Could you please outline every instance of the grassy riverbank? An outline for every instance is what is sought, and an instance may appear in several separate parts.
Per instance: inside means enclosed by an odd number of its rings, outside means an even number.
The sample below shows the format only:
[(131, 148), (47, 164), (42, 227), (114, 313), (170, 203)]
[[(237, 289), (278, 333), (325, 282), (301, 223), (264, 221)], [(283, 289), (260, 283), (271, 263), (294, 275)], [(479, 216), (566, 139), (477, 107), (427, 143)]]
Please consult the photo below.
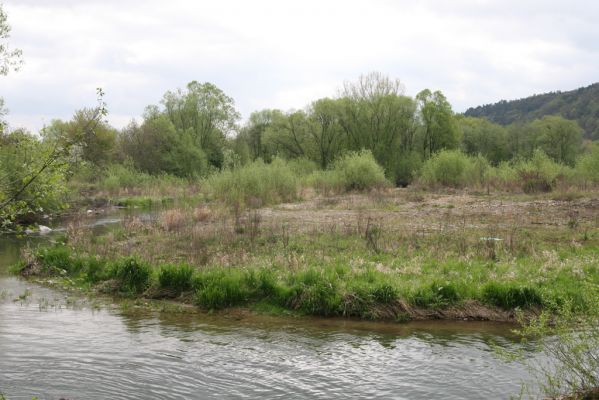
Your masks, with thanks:
[(96, 238), (78, 223), (70, 224), (64, 245), (33, 251), (22, 266), (21, 273), (61, 280), (63, 284), (131, 297), (167, 298), (194, 304), (204, 309), (219, 309), (242, 306), (268, 312), (292, 311), (302, 314), (400, 320), (438, 318), (513, 320), (517, 310), (536, 312), (569, 304), (575, 311), (584, 313), (596, 299), (599, 276), (599, 230), (597, 226), (599, 202), (591, 198), (554, 200), (525, 196), (516, 198), (480, 195), (424, 193), (410, 190), (378, 190), (369, 194), (348, 194), (243, 211), (215, 204), (166, 210), (152, 220), (128, 219), (119, 228)]

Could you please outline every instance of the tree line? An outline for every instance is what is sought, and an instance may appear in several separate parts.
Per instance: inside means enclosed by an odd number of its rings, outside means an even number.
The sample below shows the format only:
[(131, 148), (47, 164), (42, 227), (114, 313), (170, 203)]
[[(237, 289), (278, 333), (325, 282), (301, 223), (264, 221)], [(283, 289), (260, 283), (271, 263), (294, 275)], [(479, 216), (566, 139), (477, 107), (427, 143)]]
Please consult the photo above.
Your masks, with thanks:
[[(315, 100), (303, 109), (288, 111), (269, 109), (253, 112), (245, 123), (239, 125), (240, 113), (235, 109), (234, 100), (213, 84), (193, 81), (185, 88), (165, 93), (160, 104), (147, 106), (140, 122), (134, 121), (119, 131), (101, 120), (91, 129), (85, 128), (95, 116), (94, 108), (79, 110), (70, 121), (54, 120), (40, 131), (40, 141), (50, 143), (70, 138), (80, 138), (69, 154), (71, 166), (83, 161), (99, 168), (111, 163), (123, 163), (152, 174), (166, 173), (182, 177), (201, 177), (221, 169), (234, 167), (258, 159), (269, 162), (278, 157), (285, 159), (307, 158), (326, 170), (339, 156), (351, 151), (370, 150), (391, 181), (399, 185), (409, 184), (424, 161), (443, 149), (460, 149), (468, 155), (482, 155), (493, 165), (516, 158), (528, 158), (539, 148), (556, 162), (572, 166), (583, 149), (583, 132), (576, 122), (557, 116), (546, 116), (528, 123), (518, 123), (507, 126), (496, 124), (486, 119), (456, 114), (442, 92), (425, 89), (414, 97), (406, 96), (400, 81), (378, 73), (371, 73), (344, 85), (338, 96)], [(21, 129), (2, 133), (3, 141), (8, 143), (13, 135), (32, 135)]]

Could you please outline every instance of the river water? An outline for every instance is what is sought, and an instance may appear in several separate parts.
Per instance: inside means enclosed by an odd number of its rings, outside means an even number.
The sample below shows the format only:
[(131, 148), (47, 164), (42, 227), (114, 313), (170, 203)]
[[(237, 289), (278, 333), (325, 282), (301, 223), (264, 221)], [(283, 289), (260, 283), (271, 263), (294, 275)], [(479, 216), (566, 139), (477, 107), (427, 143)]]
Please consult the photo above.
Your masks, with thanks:
[[(9, 275), (6, 267), (18, 259), (20, 246), (47, 241), (50, 237), (21, 239), (4, 235), (0, 240), (0, 390), (9, 400), (38, 398), (43, 399), (208, 399), (212, 398), (291, 399), (379, 398), (384, 399), (504, 399), (519, 393), (521, 383), (528, 380), (527, 368), (521, 363), (505, 361), (497, 358), (494, 345), (510, 350), (522, 347), (506, 325), (474, 322), (380, 323), (327, 319), (246, 316), (228, 317), (186, 313), (137, 311), (113, 305), (109, 300), (94, 301), (43, 287)], [(107, 219), (102, 223), (117, 222), (119, 219)]]

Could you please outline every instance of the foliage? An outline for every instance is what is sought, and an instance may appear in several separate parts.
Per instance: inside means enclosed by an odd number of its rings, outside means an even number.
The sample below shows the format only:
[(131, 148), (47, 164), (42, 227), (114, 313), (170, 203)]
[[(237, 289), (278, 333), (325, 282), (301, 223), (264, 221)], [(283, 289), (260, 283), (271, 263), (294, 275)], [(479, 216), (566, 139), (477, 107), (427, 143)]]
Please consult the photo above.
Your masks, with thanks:
[(576, 171), (576, 175), (578, 176), (585, 182), (596, 184), (599, 183), (599, 144), (595, 144), (589, 147), (587, 152), (580, 156), (577, 161), (575, 169)]
[(7, 75), (12, 70), (18, 70), (22, 63), (22, 51), (18, 49), (11, 50), (8, 41), (10, 34), (11, 28), (8, 24), (7, 20), (7, 16), (0, 3), (0, 75)]
[(291, 201), (297, 197), (298, 179), (288, 164), (280, 159), (276, 159), (268, 165), (260, 159), (236, 169), (222, 171), (207, 178), (206, 183), (213, 197), (238, 210), (247, 207), (254, 208), (283, 201)]
[(152, 174), (170, 174), (182, 177), (194, 177), (207, 175), (208, 169), (208, 162), (203, 149), (195, 145), (191, 134), (187, 131), (178, 132), (173, 124), (166, 115), (155, 113), (151, 109), (146, 112), (145, 120), (140, 127), (134, 122), (123, 130), (119, 138), (119, 143), (121, 151), (121, 157), (125, 160), (130, 160), (137, 169)]
[(366, 150), (359, 152), (350, 152), (335, 161), (331, 169), (326, 171), (317, 171), (307, 178), (307, 183), (313, 186), (320, 191), (325, 193), (332, 192), (350, 191), (354, 190), (361, 191), (385, 187), (387, 184), (383, 168), (378, 165), (371, 152)]
[(465, 114), (474, 117), (484, 117), (496, 123), (507, 125), (515, 123), (526, 123), (543, 117), (547, 115), (558, 115), (570, 120), (576, 121), (583, 130), (586, 138), (599, 140), (599, 89), (599, 82), (589, 86), (570, 91), (546, 93), (512, 101), (503, 100), (497, 103), (468, 109)]
[[(544, 354), (544, 359), (551, 361), (526, 362), (545, 395), (552, 398), (595, 399), (598, 393), (599, 383), (599, 319), (596, 307), (584, 316), (573, 313), (570, 306), (566, 304), (556, 313), (550, 314), (546, 312), (526, 323), (519, 332), (524, 339), (531, 339), (537, 349)], [(597, 305), (597, 298), (593, 304)]]
[(63, 161), (58, 161), (49, 167), (44, 167), (53, 154), (55, 149), (50, 143), (42, 142), (32, 135), (24, 131), (14, 131), (8, 134), (0, 134), (0, 227), (6, 228), (15, 223), (31, 223), (40, 215), (53, 213), (59, 211), (65, 207), (65, 198), (67, 191), (67, 173), (68, 165)]
[(196, 81), (191, 81), (184, 90), (168, 91), (163, 97), (162, 102), (164, 109), (163, 115), (171, 122), (178, 136), (187, 136), (190, 142), (185, 144), (205, 154), (210, 165), (219, 168), (223, 166), (223, 146), (226, 136), (234, 130), (236, 122), (239, 118), (239, 114), (235, 109), (233, 99), (212, 83), (200, 83)]
[(461, 132), (462, 140), (461, 146), (464, 152), (468, 155), (475, 156), (480, 154), (486, 158), (491, 164), (496, 165), (510, 158), (508, 142), (508, 134), (506, 129), (500, 125), (491, 122), (482, 118), (466, 117), (462, 117), (457, 120), (458, 126)]
[(529, 142), (533, 143), (534, 147), (542, 150), (552, 159), (556, 162), (572, 166), (575, 162), (576, 157), (580, 152), (582, 140), (582, 130), (575, 121), (570, 121), (558, 116), (546, 116), (541, 119), (533, 121), (528, 128)]
[(553, 161), (541, 150), (537, 149), (530, 160), (522, 160), (514, 164), (514, 168), (518, 175), (519, 182), (521, 183), (522, 189), (525, 193), (546, 192), (552, 191), (556, 184), (558, 177), (564, 173), (565, 167)]
[(422, 134), (422, 151), (424, 157), (429, 157), (438, 152), (445, 149), (452, 149), (457, 147), (459, 143), (459, 131), (453, 117), (453, 112), (449, 103), (444, 95), (439, 91), (431, 92), (428, 88), (419, 93), (416, 97), (419, 113), (418, 113), (421, 124)]
[(439, 185), (453, 187), (463, 187), (469, 185), (479, 185), (485, 182), (487, 171), (489, 168), (488, 162), (482, 157), (470, 157), (458, 150), (445, 150), (436, 154), (425, 162), (422, 168), (420, 178), (422, 183), (431, 186), (435, 186)]
[(186, 185), (188, 181), (171, 175), (153, 175), (136, 170), (135, 168), (126, 164), (112, 164), (107, 166), (99, 177), (95, 178), (99, 180), (96, 183), (98, 189), (117, 192), (120, 189), (147, 188), (155, 188)]

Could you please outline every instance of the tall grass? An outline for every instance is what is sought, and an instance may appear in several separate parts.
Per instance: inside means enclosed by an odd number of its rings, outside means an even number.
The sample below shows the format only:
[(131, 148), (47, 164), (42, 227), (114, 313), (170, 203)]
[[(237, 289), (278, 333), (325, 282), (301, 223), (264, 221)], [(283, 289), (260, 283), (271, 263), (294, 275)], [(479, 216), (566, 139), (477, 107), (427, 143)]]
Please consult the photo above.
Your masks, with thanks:
[[(517, 267), (513, 267), (514, 260), (494, 265), (482, 260), (418, 260), (420, 265), (418, 272), (411, 267), (401, 267), (397, 270), (382, 270), (368, 263), (362, 267), (350, 266), (345, 257), (324, 262), (317, 256), (296, 269), (277, 266), (261, 267), (249, 264), (239, 268), (213, 265), (198, 270), (187, 264), (161, 264), (153, 266), (134, 257), (124, 257), (111, 261), (79, 256), (65, 247), (58, 246), (39, 250), (34, 256), (35, 262), (44, 265), (40, 272), (46, 276), (75, 277), (72, 281), (95, 285), (105, 281), (116, 283), (110, 285), (116, 292), (130, 296), (143, 296), (148, 289), (157, 288), (165, 291), (148, 291), (168, 297), (178, 296), (182, 293), (193, 293), (195, 304), (205, 309), (217, 309), (261, 303), (310, 315), (335, 316), (353, 316), (363, 318), (398, 318), (406, 311), (402, 303), (426, 309), (441, 309), (462, 304), (465, 300), (476, 300), (483, 304), (508, 310), (538, 308), (552, 309), (569, 303), (573, 310), (583, 313), (597, 301), (590, 295), (580, 295), (576, 272), (556, 272), (539, 281), (531, 281), (530, 270), (535, 267), (528, 258), (520, 260)], [(588, 281), (595, 281), (597, 273), (592, 265), (584, 268)], [(357, 252), (351, 259), (366, 257)], [(497, 273), (509, 266), (510, 272)], [(373, 255), (378, 261), (382, 255)], [(394, 262), (395, 256), (386, 260)]]

